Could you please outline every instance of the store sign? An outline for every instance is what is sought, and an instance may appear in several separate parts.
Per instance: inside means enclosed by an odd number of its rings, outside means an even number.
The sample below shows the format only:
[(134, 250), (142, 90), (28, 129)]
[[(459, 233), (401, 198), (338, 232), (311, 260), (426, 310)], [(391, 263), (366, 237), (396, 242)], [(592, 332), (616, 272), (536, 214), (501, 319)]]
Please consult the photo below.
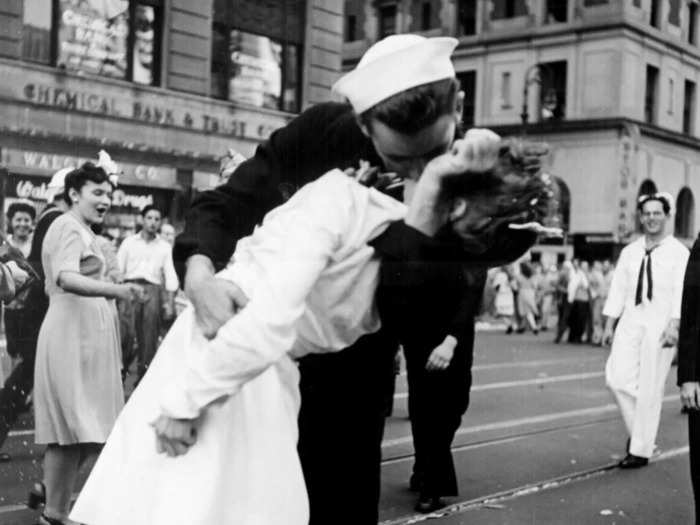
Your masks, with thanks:
[(142, 97), (136, 98), (126, 97), (122, 94), (86, 89), (76, 89), (35, 82), (23, 83), (22, 98), (27, 101), (44, 106), (116, 117), (126, 118), (150, 124), (195, 130), (207, 133), (213, 133), (257, 140), (264, 140), (277, 128), (285, 125), (286, 119), (265, 119), (265, 115), (255, 115), (252, 111), (249, 118), (223, 115), (224, 111), (216, 113), (189, 108), (180, 104), (169, 104), (156, 101), (155, 97)]
[[(96, 163), (97, 158), (87, 158), (31, 151), (8, 149), (3, 149), (0, 160), (3, 165), (10, 167), (32, 168), (50, 171), (57, 171), (66, 167), (76, 167), (88, 161)], [(115, 161), (123, 172), (119, 177), (119, 183), (152, 186), (176, 189), (177, 185), (176, 169), (172, 168)]]
[[(49, 194), (48, 187), (50, 178), (46, 176), (21, 176), (9, 174), (5, 187), (6, 197), (43, 202), (47, 202)], [(155, 203), (154, 192), (148, 189), (128, 188), (119, 187), (112, 193), (112, 206), (120, 208), (131, 208), (139, 210), (148, 205), (152, 205)]]

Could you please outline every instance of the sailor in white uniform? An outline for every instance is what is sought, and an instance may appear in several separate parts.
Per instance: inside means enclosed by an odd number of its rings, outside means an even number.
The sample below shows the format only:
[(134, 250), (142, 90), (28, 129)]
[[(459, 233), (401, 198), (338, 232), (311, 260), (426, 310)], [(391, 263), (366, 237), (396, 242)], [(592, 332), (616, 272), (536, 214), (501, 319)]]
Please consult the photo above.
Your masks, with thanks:
[[(654, 450), (659, 424), (664, 387), (677, 344), (683, 282), (689, 251), (681, 242), (665, 232), (666, 223), (671, 213), (671, 195), (664, 193), (640, 196), (637, 206), (644, 234), (622, 250), (614, 272), (610, 290), (603, 313), (607, 317), (603, 340), (607, 346), (612, 340), (612, 349), (606, 365), (606, 382), (616, 399), (629, 435), (627, 455), (618, 465), (622, 468), (638, 468), (646, 465)], [(613, 335), (613, 327), (619, 318), (618, 323)]]

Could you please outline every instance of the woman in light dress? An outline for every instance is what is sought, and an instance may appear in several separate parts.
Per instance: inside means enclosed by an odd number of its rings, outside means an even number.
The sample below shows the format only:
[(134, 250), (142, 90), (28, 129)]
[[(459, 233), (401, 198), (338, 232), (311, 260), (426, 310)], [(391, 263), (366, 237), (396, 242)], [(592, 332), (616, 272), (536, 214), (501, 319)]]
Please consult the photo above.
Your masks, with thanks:
[(506, 322), (508, 334), (512, 333), (516, 327), (514, 322), (515, 308), (514, 296), (509, 269), (507, 266), (503, 266), (497, 271), (492, 285), (496, 293), (494, 303), (496, 311), (496, 315), (501, 318)]
[(107, 299), (120, 297), (126, 300), (134, 300), (140, 295), (140, 287), (132, 284), (115, 284), (105, 280), (105, 260), (90, 226), (102, 223), (110, 204), (112, 187), (103, 169), (87, 163), (65, 176), (65, 193), (72, 204), (69, 211), (58, 217), (48, 229), (42, 248), (42, 261), (45, 272), (45, 288), (50, 300), (49, 308), (40, 330), (37, 346), (34, 395), (36, 443), (47, 445), (43, 464), (46, 505), (39, 525), (57, 525), (71, 523), (67, 517), (79, 467), (88, 459), (95, 456), (107, 438), (123, 405), (123, 394), (120, 371), (121, 362), (116, 319)]
[[(335, 169), (299, 190), (286, 204), (268, 213), (261, 227), (238, 243), (231, 264), (217, 276), (235, 282), (250, 300), (245, 307), (220, 328), (215, 338), (207, 341), (196, 324), (192, 308), (184, 311), (167, 334), (146, 375), (130, 398), (75, 505), (70, 518), (91, 525), (306, 525), (309, 517), (306, 491), (297, 453), (298, 371), (293, 359), (311, 353), (339, 351), (380, 326), (374, 302), (380, 264), (368, 242), (383, 232), (390, 223), (406, 217), (405, 205), (372, 188), (364, 187), (341, 171)], [(430, 162), (413, 194), (414, 209), (424, 210), (426, 201), (419, 198), (425, 188), (434, 188), (446, 174), (464, 173), (470, 165), (463, 141), (457, 141), (452, 151)], [(473, 212), (462, 194), (440, 200), (440, 206), (447, 204), (455, 233), (473, 236), (472, 225), (483, 223), (483, 216)]]

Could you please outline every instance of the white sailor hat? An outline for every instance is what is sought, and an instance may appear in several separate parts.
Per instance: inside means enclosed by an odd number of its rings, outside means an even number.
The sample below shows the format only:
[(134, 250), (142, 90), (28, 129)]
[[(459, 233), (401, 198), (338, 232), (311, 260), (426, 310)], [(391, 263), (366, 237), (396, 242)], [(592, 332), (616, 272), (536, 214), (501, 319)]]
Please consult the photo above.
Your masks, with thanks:
[(439, 37), (429, 38), (412, 34), (398, 34), (384, 38), (369, 48), (354, 69), (341, 77), (333, 86), (333, 91), (347, 98), (356, 113), (360, 114), (386, 99), (408, 89), (455, 76), (455, 70), (450, 58), (458, 43), (457, 39), (449, 37)]

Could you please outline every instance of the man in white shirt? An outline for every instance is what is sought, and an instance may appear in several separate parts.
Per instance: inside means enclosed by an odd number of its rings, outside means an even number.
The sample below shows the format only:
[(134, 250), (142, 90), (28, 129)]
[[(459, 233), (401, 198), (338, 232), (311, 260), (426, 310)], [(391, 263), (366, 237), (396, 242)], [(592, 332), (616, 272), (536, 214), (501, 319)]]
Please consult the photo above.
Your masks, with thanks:
[(602, 342), (608, 346), (612, 340), (612, 348), (606, 367), (606, 381), (617, 401), (630, 437), (626, 457), (618, 464), (622, 468), (638, 468), (646, 465), (653, 452), (659, 424), (664, 387), (677, 344), (684, 273), (689, 255), (688, 249), (672, 236), (665, 233), (665, 226), (671, 211), (671, 196), (665, 193), (640, 196), (638, 207), (644, 235), (623, 249), (615, 269), (603, 313), (607, 318)]
[[(142, 210), (143, 226), (140, 232), (125, 239), (118, 250), (117, 256), (119, 267), (126, 282), (136, 282), (144, 287), (147, 297), (145, 302), (120, 304), (120, 314), (125, 321), (121, 324), (123, 328), (122, 341), (124, 372), (128, 371), (135, 357), (138, 357), (138, 378), (142, 378), (156, 351), (162, 321), (172, 318), (174, 311), (174, 296), (178, 288), (179, 283), (173, 264), (171, 245), (157, 235), (161, 225), (162, 215), (159, 209), (149, 205)], [(137, 345), (137, 356), (134, 352), (134, 338)]]

